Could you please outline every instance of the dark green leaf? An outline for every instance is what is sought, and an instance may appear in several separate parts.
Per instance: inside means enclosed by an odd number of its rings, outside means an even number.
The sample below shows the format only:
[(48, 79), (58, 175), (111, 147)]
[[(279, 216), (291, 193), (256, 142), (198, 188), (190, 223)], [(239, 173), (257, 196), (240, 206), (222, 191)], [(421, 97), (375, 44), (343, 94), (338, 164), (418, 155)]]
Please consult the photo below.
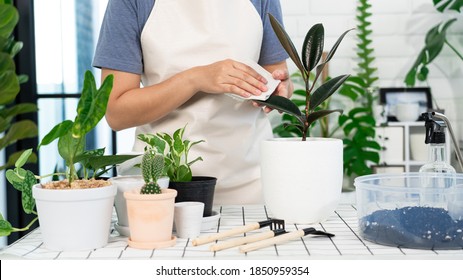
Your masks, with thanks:
[(191, 181), (192, 177), (191, 169), (186, 165), (180, 165), (178, 168), (177, 172), (177, 176), (175, 180), (177, 182), (186, 182)]
[(42, 146), (47, 145), (54, 141), (56, 139), (61, 137), (70, 131), (71, 127), (73, 126), (73, 122), (69, 120), (66, 120), (61, 123), (57, 124), (48, 134), (44, 136), (38, 147), (38, 149)]
[(13, 232), (13, 228), (11, 224), (7, 221), (3, 219), (3, 216), (2, 219), (0, 221), (0, 236), (8, 236)]
[(1, 111), (0, 115), (3, 117), (15, 117), (18, 115), (37, 111), (37, 105), (32, 103), (23, 103), (15, 105), (14, 105)]
[(304, 66), (307, 71), (311, 71), (319, 62), (323, 52), (324, 44), (324, 28), (322, 24), (315, 24), (310, 28), (305, 37), (302, 47), (302, 61)]
[(333, 94), (344, 82), (349, 76), (350, 75), (342, 75), (331, 79), (322, 85), (311, 95), (310, 102), (309, 110), (313, 110), (316, 108), (323, 102)]
[(27, 171), (25, 178), (23, 187), (22, 192), (22, 201), (23, 209), (26, 214), (31, 214), (34, 209), (35, 205), (35, 201), (32, 195), (32, 186), (36, 184), (37, 184), (37, 180), (34, 175), (31, 171)]
[(269, 14), (268, 13), (270, 21), (270, 22), (273, 29), (282, 46), (288, 54), (291, 59), (295, 64), (296, 66), (304, 75), (305, 77), (306, 70), (301, 62), (301, 60), (298, 53), (291, 40), (289, 35), (286, 32), (283, 27), (273, 15)]
[(19, 15), (16, 8), (12, 5), (0, 4), (0, 20), (1, 18), (0, 25), (0, 37), (9, 37), (12, 33), (16, 25), (19, 20)]
[(278, 110), (282, 112), (284, 112), (291, 115), (295, 117), (302, 123), (305, 121), (302, 118), (302, 113), (298, 107), (298, 106), (293, 103), (292, 101), (287, 98), (281, 96), (271, 95), (266, 101), (254, 100), (258, 103), (262, 105), (267, 106), (270, 108)]
[(343, 110), (339, 109), (334, 109), (336, 110), (321, 110), (311, 113), (308, 117), (307, 122), (309, 126), (315, 121), (332, 113), (337, 112), (342, 114)]
[(88, 158), (88, 167), (94, 171), (111, 166), (115, 166), (116, 164), (120, 164), (128, 160), (140, 156), (138, 155), (106, 155), (102, 156), (92, 156)]
[(0, 139), (0, 149), (2, 149), (7, 146), (12, 144), (19, 140), (30, 138), (37, 136), (38, 130), (37, 132), (37, 127), (35, 123), (29, 120), (23, 120), (15, 123), (11, 125), (11, 126), (7, 132), (6, 135), (1, 138)]
[(319, 77), (323, 71), (325, 67), (332, 58), (336, 52), (338, 47), (347, 33), (354, 29), (349, 29), (342, 34), (335, 43), (327, 55), (325, 59), (321, 64), (317, 66), (316, 71), (315, 81), (318, 80)]
[[(66, 161), (66, 165), (69, 166), (77, 162), (75, 160), (78, 155), (83, 153), (85, 149), (85, 138), (74, 138), (72, 135), (72, 131), (68, 129), (67, 133), (60, 137), (58, 141), (58, 151), (61, 157)], [(75, 174), (70, 174), (73, 175)]]
[(84, 81), (84, 85), (77, 109), (77, 115), (72, 130), (73, 137), (79, 138), (84, 136), (94, 128), (105, 115), (110, 93), (113, 85), (113, 75), (108, 75), (103, 82), (100, 88), (97, 91), (94, 77), (91, 71), (86, 71)]
[(460, 12), (461, 9), (463, 5), (463, 1), (461, 0), (433, 0), (433, 3), (436, 8), (438, 11), (443, 12), (447, 10), (453, 10), (459, 12)]
[[(20, 91), (19, 82), (16, 75), (13, 71), (9, 71), (1, 72), (0, 70), (0, 104), (7, 104), (11, 103), (19, 92)], [(0, 53), (0, 59), (1, 61), (1, 56), (5, 54)]]

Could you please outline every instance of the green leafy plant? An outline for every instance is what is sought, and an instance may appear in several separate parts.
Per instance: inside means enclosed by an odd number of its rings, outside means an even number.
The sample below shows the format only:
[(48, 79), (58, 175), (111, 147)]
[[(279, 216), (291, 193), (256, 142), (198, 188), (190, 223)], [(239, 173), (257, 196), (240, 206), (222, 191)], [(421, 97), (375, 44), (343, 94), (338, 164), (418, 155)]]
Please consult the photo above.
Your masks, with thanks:
[[(20, 84), (26, 82), (28, 78), (26, 75), (17, 75), (14, 57), (19, 53), (23, 46), (22, 42), (15, 41), (12, 33), (18, 22), (19, 16), (17, 9), (8, 1), (0, 0), (0, 136), (0, 151), (20, 140), (37, 136), (37, 127), (35, 123), (27, 119), (14, 122), (15, 118), (20, 115), (37, 111), (37, 105), (30, 103), (13, 104), (20, 91)], [(23, 151), (18, 151), (10, 156), (4, 165), (0, 166), (0, 171), (13, 166)], [(30, 155), (28, 162), (35, 163), (37, 159), (35, 154)]]
[[(58, 175), (65, 177), (67, 179), (59, 181), (64, 188), (73, 188), (72, 184), (82, 175), (82, 181), (88, 182), (90, 178), (101, 185), (108, 184), (102, 180), (94, 180), (100, 175), (116, 165), (121, 163), (136, 156), (137, 155), (104, 155), (104, 149), (89, 150), (85, 150), (85, 141), (87, 133), (94, 129), (105, 114), (108, 100), (112, 88), (113, 76), (111, 75), (106, 78), (99, 89), (96, 88), (95, 80), (92, 72), (88, 71), (85, 74), (83, 90), (77, 108), (77, 114), (74, 121), (66, 120), (55, 126), (41, 141), (38, 148), (44, 145), (48, 145), (58, 138), (58, 151), (60, 155), (65, 161), (67, 168), (65, 173), (56, 173), (39, 176), (30, 171), (23, 168), (29, 157), (32, 153), (32, 149), (25, 150), (15, 163), (15, 168), (6, 171), (6, 178), (12, 184), (14, 188), (21, 192), (23, 210), (28, 214), (37, 214), (34, 210), (35, 202), (32, 196), (32, 186), (38, 183), (42, 179)], [(26, 227), (20, 229), (12, 227), (10, 223), (2, 217), (0, 219), (0, 235), (4, 236), (16, 231), (23, 231), (28, 229), (35, 219)], [(78, 174), (76, 166), (77, 164), (81, 165), (83, 169), (83, 174)]]
[[(447, 46), (456, 54), (459, 59), (463, 61), (463, 54), (447, 39), (447, 30), (459, 19), (453, 18), (441, 22), (434, 26), (426, 33), (424, 45), (422, 49), (419, 53), (414, 63), (408, 72), (404, 80), (405, 84), (408, 86), (415, 86), (417, 78), (420, 81), (426, 81), (429, 71), (428, 65), (432, 63), (439, 55), (444, 47)], [(442, 13), (454, 10), (460, 14), (463, 4), (463, 0), (433, 0), (433, 4), (437, 10)]]
[[(280, 42), (300, 72), (303, 80), (305, 91), (305, 98), (304, 102), (305, 106), (303, 113), (293, 101), (287, 98), (279, 96), (271, 96), (265, 101), (256, 101), (262, 105), (275, 109), (293, 116), (297, 121), (297, 123), (288, 123), (284, 126), (293, 128), (301, 132), (303, 142), (308, 135), (310, 126), (317, 120), (330, 114), (336, 112), (342, 113), (342, 109), (319, 109), (319, 106), (326, 100), (342, 85), (349, 75), (341, 75), (325, 82), (315, 89), (317, 81), (326, 65), (334, 55), (339, 45), (344, 37), (350, 30), (343, 33), (339, 38), (322, 62), (319, 63), (322, 57), (324, 45), (324, 28), (322, 24), (317, 24), (310, 28), (305, 37), (302, 48), (302, 59), (301, 59), (290, 38), (280, 23), (270, 13), (269, 15), (271, 24)], [(315, 75), (313, 81), (310, 79), (311, 71), (315, 69)]]
[(164, 167), (163, 174), (168, 176), (173, 182), (187, 182), (192, 180), (192, 176), (191, 165), (198, 161), (202, 161), (202, 157), (198, 157), (190, 161), (189, 158), (189, 150), (195, 145), (205, 141), (203, 140), (192, 142), (189, 140), (184, 140), (183, 137), (186, 126), (177, 130), (171, 135), (162, 132), (154, 134), (143, 134), (137, 135), (138, 139), (148, 144), (148, 148), (153, 149), (164, 155), (165, 162)]
[(353, 102), (353, 106), (348, 113), (339, 116), (338, 121), (339, 126), (343, 128), (344, 136), (343, 140), (344, 146), (344, 171), (347, 176), (355, 175), (360, 176), (372, 173), (371, 163), (379, 163), (381, 146), (375, 140), (376, 128), (375, 130), (376, 122), (373, 115), (373, 107), (378, 98), (375, 83), (378, 79), (376, 74), (377, 70), (373, 65), (375, 59), (374, 55), (374, 50), (371, 45), (372, 41), (371, 36), (372, 32), (371, 28), (371, 23), (368, 19), (372, 14), (368, 11), (371, 7), (368, 0), (359, 0), (357, 7), (357, 20), (358, 22), (356, 30), (357, 44), (357, 74), (348, 78), (339, 91), (339, 94), (347, 97)]
[(142, 175), (144, 179), (145, 183), (140, 192), (142, 194), (161, 194), (161, 189), (157, 182), (163, 172), (164, 164), (164, 157), (162, 154), (156, 153), (156, 151), (152, 149), (147, 149), (143, 155), (141, 165)]

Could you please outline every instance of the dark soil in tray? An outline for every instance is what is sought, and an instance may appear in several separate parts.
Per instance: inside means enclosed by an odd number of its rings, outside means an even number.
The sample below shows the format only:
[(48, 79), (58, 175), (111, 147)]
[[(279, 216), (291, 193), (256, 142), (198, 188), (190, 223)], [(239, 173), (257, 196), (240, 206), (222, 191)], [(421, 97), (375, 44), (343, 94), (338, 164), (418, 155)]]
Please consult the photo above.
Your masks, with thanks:
[(401, 247), (424, 249), (463, 249), (463, 220), (453, 220), (446, 210), (441, 208), (423, 207), (414, 206), (391, 210), (378, 210), (360, 220), (360, 229), (363, 238), (376, 243)]

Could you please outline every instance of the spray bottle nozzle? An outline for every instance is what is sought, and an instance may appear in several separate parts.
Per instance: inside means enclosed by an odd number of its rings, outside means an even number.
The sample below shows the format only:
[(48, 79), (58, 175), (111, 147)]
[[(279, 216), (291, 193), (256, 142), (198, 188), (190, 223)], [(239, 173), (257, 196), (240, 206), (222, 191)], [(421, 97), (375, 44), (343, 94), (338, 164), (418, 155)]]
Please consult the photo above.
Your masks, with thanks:
[(447, 126), (445, 122), (441, 120), (437, 120), (434, 116), (434, 112), (428, 112), (426, 113), (422, 113), (422, 116), (425, 121), (426, 133), (425, 138), (425, 142), (426, 144), (433, 143), (439, 144), (440, 143), (445, 143), (445, 129)]

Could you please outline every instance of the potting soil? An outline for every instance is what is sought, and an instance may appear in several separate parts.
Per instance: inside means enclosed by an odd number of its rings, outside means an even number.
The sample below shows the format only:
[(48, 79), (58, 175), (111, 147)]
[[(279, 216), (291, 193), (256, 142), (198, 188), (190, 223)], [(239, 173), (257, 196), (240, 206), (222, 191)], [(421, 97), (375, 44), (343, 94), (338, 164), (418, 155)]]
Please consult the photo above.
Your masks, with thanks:
[(414, 207), (406, 207), (393, 210), (378, 210), (360, 220), (360, 229), (363, 238), (376, 243), (401, 247), (424, 249), (463, 249), (463, 220), (456, 220), (452, 219), (447, 210), (440, 208), (412, 206)]

